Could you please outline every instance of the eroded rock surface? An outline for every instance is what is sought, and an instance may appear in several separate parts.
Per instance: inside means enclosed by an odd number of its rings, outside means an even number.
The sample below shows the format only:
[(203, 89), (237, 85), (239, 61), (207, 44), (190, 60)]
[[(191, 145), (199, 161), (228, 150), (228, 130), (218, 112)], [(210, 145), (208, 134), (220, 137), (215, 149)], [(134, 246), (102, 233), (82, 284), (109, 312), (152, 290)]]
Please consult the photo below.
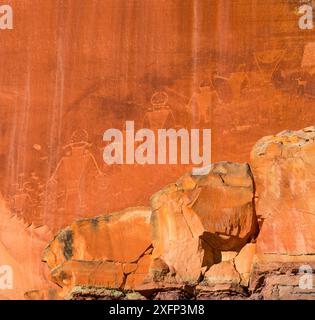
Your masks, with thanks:
[(257, 254), (265, 254), (288, 255), (294, 256), (315, 254), (315, 235), (313, 231), (315, 224), (315, 133), (315, 127), (310, 127), (299, 131), (284, 131), (275, 136), (265, 137), (257, 142), (251, 153), (251, 163), (257, 190), (257, 197), (256, 211), (262, 225), (261, 231), (257, 243)]
[(7, 207), (4, 201), (0, 195), (0, 282), (1, 286), (0, 295), (0, 299), (25, 299), (25, 292), (32, 290), (53, 290), (53, 284), (48, 281), (49, 275), (47, 266), (42, 263), (39, 257), (41, 256), (43, 251), (49, 240), (53, 235), (48, 228), (44, 226), (34, 227), (34, 225), (27, 223), (22, 218), (12, 214)]
[(263, 299), (314, 299), (314, 292), (313, 288), (300, 287), (299, 282), (305, 274), (299, 271), (301, 266), (306, 266), (311, 271), (308, 275), (312, 281), (314, 266), (315, 238), (313, 230), (315, 225), (315, 204), (314, 200), (315, 172), (315, 127), (310, 127), (297, 131), (284, 131), (276, 135), (264, 137), (256, 143), (251, 153), (251, 166), (255, 178), (256, 192), (256, 211), (261, 227), (256, 246), (256, 252), (251, 272), (250, 290)]

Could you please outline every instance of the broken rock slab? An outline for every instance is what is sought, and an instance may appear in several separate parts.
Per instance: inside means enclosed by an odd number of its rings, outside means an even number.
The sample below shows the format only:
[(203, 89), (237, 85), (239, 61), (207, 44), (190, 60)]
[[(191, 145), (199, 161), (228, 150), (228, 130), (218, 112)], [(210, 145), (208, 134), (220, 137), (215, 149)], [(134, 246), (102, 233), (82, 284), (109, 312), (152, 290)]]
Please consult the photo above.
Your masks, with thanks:
[(48, 265), (51, 270), (51, 276), (52, 280), (64, 289), (64, 297), (76, 286), (99, 286), (107, 288), (120, 289), (134, 289), (139, 285), (143, 284), (148, 276), (149, 267), (151, 263), (151, 240), (150, 223), (151, 211), (149, 208), (139, 207), (137, 208), (130, 208), (123, 211), (90, 219), (79, 220), (60, 232), (50, 243), (45, 250), (43, 259)]
[(163, 260), (176, 276), (177, 281), (197, 282), (207, 269), (214, 264), (221, 261), (221, 252), (228, 251), (238, 251), (248, 242), (257, 235), (258, 226), (253, 203), (254, 193), (254, 187), (253, 178), (248, 164), (223, 162), (214, 164), (208, 174), (200, 176), (189, 174), (183, 176), (176, 183), (169, 185), (151, 197), (152, 216), (151, 220), (153, 244), (154, 250), (151, 258)]

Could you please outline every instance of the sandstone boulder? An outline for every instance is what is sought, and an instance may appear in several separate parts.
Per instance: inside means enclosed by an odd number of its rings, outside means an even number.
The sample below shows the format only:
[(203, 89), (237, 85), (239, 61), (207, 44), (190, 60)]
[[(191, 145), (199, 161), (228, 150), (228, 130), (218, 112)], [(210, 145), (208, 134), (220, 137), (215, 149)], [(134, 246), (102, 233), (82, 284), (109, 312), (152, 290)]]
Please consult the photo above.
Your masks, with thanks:
[(91, 219), (85, 219), (77, 221), (65, 229), (61, 231), (47, 247), (45, 251), (43, 260), (47, 263), (51, 271), (52, 280), (60, 286), (64, 288), (64, 295), (65, 297), (74, 286), (101, 286), (107, 288), (115, 288), (134, 289), (143, 283), (148, 275), (152, 252), (151, 243), (150, 223), (151, 209), (140, 207), (127, 209), (121, 212), (101, 216)]
[(248, 243), (242, 248), (240, 252), (230, 252), (222, 253), (222, 261), (210, 267), (210, 269), (206, 272), (204, 276), (203, 283), (209, 286), (213, 287), (213, 289), (219, 289), (223, 285), (229, 285), (231, 289), (241, 287), (247, 288), (249, 286), (249, 282), (253, 267), (256, 247), (256, 243)]
[(233, 261), (224, 261), (210, 267), (210, 269), (205, 273), (205, 277), (204, 280), (207, 285), (212, 284), (214, 285), (227, 284), (237, 285), (240, 284), (241, 280), (240, 274), (236, 271)]
[(256, 244), (254, 243), (247, 243), (241, 250), (237, 255), (234, 260), (234, 265), (237, 272), (239, 273), (241, 280), (240, 284), (245, 287), (248, 287), (253, 266), (256, 250)]
[(151, 198), (152, 214), (151, 220), (153, 243), (153, 259), (161, 259), (175, 272), (178, 280), (196, 282), (206, 269), (215, 263), (221, 261), (221, 251), (238, 251), (252, 238), (257, 234), (258, 228), (253, 202), (254, 192), (253, 180), (249, 166), (245, 164), (223, 162), (214, 164), (208, 174), (197, 176), (190, 174), (184, 176), (175, 183), (168, 186), (157, 193)]

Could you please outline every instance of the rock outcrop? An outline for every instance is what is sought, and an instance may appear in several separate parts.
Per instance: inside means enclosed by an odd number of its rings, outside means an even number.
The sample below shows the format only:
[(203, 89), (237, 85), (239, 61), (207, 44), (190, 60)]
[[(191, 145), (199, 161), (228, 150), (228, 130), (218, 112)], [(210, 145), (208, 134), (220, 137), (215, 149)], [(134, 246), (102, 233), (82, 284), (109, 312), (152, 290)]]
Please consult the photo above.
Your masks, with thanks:
[(152, 250), (150, 230), (150, 224), (151, 210), (148, 208), (131, 208), (123, 211), (90, 219), (79, 220), (60, 232), (46, 248), (43, 259), (48, 265), (51, 270), (51, 276), (53, 281), (64, 289), (64, 296), (69, 293), (74, 286), (100, 286), (108, 288), (123, 289), (131, 289), (135, 290), (140, 285), (145, 282), (151, 262), (151, 254)]
[(194, 176), (190, 174), (183, 176), (177, 183), (168, 186), (153, 196), (151, 201), (152, 211), (153, 255), (153, 259), (162, 259), (176, 274), (176, 278), (181, 281), (196, 282), (211, 265), (220, 261), (222, 252), (231, 251), (237, 252), (249, 241), (254, 238), (258, 231), (258, 226), (253, 203), (254, 189), (252, 176), (248, 164), (224, 163), (214, 164), (209, 174), (200, 176)]
[(257, 191), (257, 201), (256, 210), (262, 226), (257, 245), (257, 254), (264, 254), (288, 255), (292, 256), (310, 255), (315, 253), (315, 235), (313, 231), (315, 223), (315, 141), (315, 127), (310, 127), (296, 132), (286, 131), (274, 136), (265, 137), (257, 142), (251, 153), (251, 163), (254, 174)]
[(299, 272), (300, 267), (305, 266), (310, 269), (309, 277), (312, 282), (315, 257), (315, 236), (313, 231), (315, 224), (315, 206), (314, 197), (315, 175), (315, 127), (309, 127), (298, 131), (285, 131), (273, 136), (267, 136), (258, 141), (251, 152), (251, 167), (255, 178), (256, 192), (256, 211), (261, 228), (257, 241), (255, 262), (252, 267), (252, 280), (251, 287), (253, 291), (260, 292), (261, 297), (267, 299), (299, 299), (314, 298), (314, 289), (299, 287), (299, 280), (304, 275)]
[[(241, 282), (246, 281), (247, 269), (243, 267), (241, 275), (235, 267), (234, 258), (241, 254), (240, 250), (258, 234), (258, 225), (253, 204), (254, 192), (253, 179), (248, 164), (225, 163), (216, 163), (208, 174), (199, 176), (188, 174), (179, 179), (175, 184), (169, 186), (152, 196), (151, 208), (133, 208), (120, 212), (91, 219), (79, 220), (60, 232), (45, 250), (44, 259), (51, 270), (52, 280), (62, 288), (64, 298), (70, 295), (74, 287), (103, 287), (116, 290), (136, 290), (148, 297), (159, 291), (159, 298), (163, 297), (162, 292), (181, 289), (183, 285), (195, 286), (205, 277), (204, 281), (213, 283), (217, 281), (215, 269), (224, 270), (221, 266), (226, 264), (231, 273), (226, 275), (228, 280), (222, 282), (230, 284), (230, 274), (234, 274), (236, 279), (235, 284), (241, 286)], [(228, 261), (223, 261), (227, 257), (233, 257)], [(171, 296), (177, 295), (172, 291)]]
[[(25, 298), (32, 299), (252, 299), (313, 299), (315, 295), (313, 286), (315, 262), (315, 238), (312, 231), (315, 224), (315, 204), (313, 197), (315, 182), (315, 126), (294, 132), (288, 131), (261, 139), (252, 150), (250, 164), (223, 162), (213, 164), (207, 174), (197, 175), (190, 173), (183, 176), (175, 183), (169, 185), (151, 197), (151, 208), (137, 207), (114, 213), (76, 221), (58, 233), (45, 249), (43, 258), (50, 270), (50, 279), (62, 289), (58, 292), (49, 287), (45, 290), (35, 290), (42, 284), (41, 277), (36, 278), (38, 287), (27, 281), (28, 291)], [(39, 233), (34, 245), (38, 250), (49, 233), (40, 228), (33, 230), (30, 226), (31, 234)], [(11, 243), (9, 230), (5, 230), (2, 222), (0, 250)], [(27, 245), (31, 238), (25, 237), (21, 234), (21, 247)], [(41, 270), (42, 265), (35, 263), (32, 267)], [(19, 259), (26, 259), (21, 250)]]

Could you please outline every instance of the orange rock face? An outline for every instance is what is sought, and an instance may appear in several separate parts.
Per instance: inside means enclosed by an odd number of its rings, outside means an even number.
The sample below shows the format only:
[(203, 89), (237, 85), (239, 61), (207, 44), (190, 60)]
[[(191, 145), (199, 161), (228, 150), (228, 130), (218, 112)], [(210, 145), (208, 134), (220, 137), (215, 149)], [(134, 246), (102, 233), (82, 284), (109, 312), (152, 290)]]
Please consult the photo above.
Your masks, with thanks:
[(266, 137), (257, 142), (251, 154), (251, 163), (257, 189), (257, 214), (261, 222), (262, 226), (257, 243), (257, 254), (266, 254), (289, 255), (293, 256), (315, 254), (315, 236), (313, 230), (315, 223), (314, 181), (315, 167), (314, 163), (315, 157), (315, 127), (310, 127), (299, 131), (286, 131), (274, 136)]
[[(251, 149), (260, 138), (287, 129), (295, 130), (315, 124), (314, 96), (314, 48), (315, 30), (299, 30), (297, 10), (303, 1), (219, 0), (174, 0), (170, 1), (98, 0), (57, 0), (33, 1), (8, 0), (14, 11), (14, 29), (0, 31), (0, 138), (0, 191), (2, 195), (0, 213), (0, 298), (16, 298), (43, 299), (101, 295), (109, 298), (116, 294), (103, 289), (137, 289), (150, 298), (176, 297), (191, 298), (231, 297), (234, 289), (242, 296), (264, 291), (263, 297), (277, 298), (297, 293), (297, 264), (308, 262), (315, 249), (314, 224), (314, 127), (267, 137), (259, 141), (252, 152), (250, 165), (223, 162), (215, 164), (209, 174), (202, 176), (186, 175), (174, 183), (182, 175), (192, 169), (193, 163), (109, 165), (103, 158), (105, 130), (114, 128), (124, 133), (126, 121), (134, 121), (136, 128), (212, 129), (211, 152), (212, 162), (224, 161), (249, 162)], [(271, 278), (265, 291), (259, 285), (269, 269)], [(150, 198), (155, 192), (149, 209), (123, 209), (129, 207), (150, 206)], [(253, 243), (258, 232), (256, 212), (261, 228), (257, 243)], [(44, 246), (50, 242), (44, 256), (45, 264), (41, 262)], [(291, 275), (294, 279), (292, 287), (283, 288), (284, 284), (291, 281)], [(279, 264), (297, 262), (283, 269)], [(64, 289), (61, 293), (57, 292), (54, 282)]]
[(170, 185), (153, 196), (151, 200), (152, 206), (153, 258), (162, 259), (175, 272), (178, 279), (193, 282), (198, 280), (204, 267), (207, 268), (216, 262), (218, 253), (222, 251), (240, 250), (250, 239), (255, 237), (258, 229), (253, 203), (254, 190), (252, 178), (248, 164), (224, 163), (214, 164), (209, 174), (201, 176), (185, 175), (176, 184)]
[[(46, 245), (48, 240), (52, 237), (52, 233), (45, 227), (40, 227), (36, 228), (32, 225), (27, 224), (21, 217), (13, 216), (5, 204), (4, 200), (1, 197), (0, 202), (0, 253), (1, 281), (0, 299), (25, 299), (24, 295), (27, 291), (34, 290), (46, 290), (55, 288), (52, 283), (49, 283), (49, 273), (47, 268), (38, 258), (42, 253)], [(4, 266), (10, 268), (4, 270)]]

